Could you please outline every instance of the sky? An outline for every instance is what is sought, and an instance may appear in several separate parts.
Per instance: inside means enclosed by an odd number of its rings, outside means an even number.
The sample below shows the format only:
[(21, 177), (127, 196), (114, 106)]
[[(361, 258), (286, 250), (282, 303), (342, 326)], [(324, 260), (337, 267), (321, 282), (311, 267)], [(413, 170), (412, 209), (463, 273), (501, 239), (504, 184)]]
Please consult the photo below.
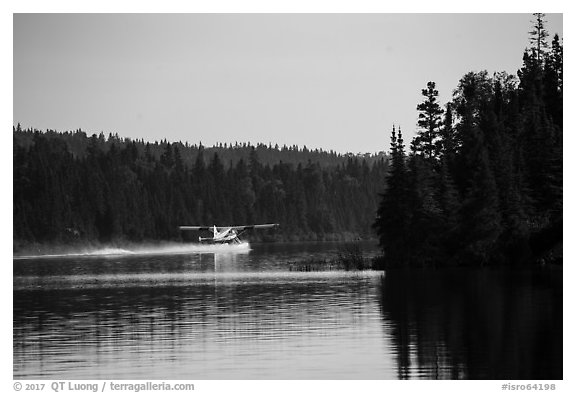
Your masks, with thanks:
[[(163, 140), (205, 144), (242, 142), (305, 146), (344, 153), (373, 153), (388, 149), (392, 125), (400, 126), (408, 142), (417, 130), (417, 106), (423, 99), (421, 92), (429, 80), (436, 82), (442, 105), (448, 101), (462, 76), (469, 71), (505, 71), (513, 75), (521, 67), (523, 51), (529, 44), (532, 14), (372, 14), (13, 14), (13, 122), (28, 127), (61, 131), (81, 129), (88, 133), (116, 133), (120, 136), (149, 141)], [(548, 32), (563, 35), (563, 14), (546, 14)]]

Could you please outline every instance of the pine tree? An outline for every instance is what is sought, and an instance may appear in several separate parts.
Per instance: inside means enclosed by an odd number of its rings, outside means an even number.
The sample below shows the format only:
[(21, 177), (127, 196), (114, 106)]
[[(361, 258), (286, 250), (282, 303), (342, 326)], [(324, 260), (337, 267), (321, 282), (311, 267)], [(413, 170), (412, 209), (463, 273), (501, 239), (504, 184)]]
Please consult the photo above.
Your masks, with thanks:
[(563, 48), (559, 41), (557, 33), (552, 42), (552, 48), (550, 52), (546, 54), (543, 73), (543, 82), (544, 86), (543, 93), (543, 98), (546, 108), (547, 113), (550, 114), (555, 125), (561, 130), (563, 123), (563, 104)]
[(531, 21), (533, 23), (532, 30), (529, 31), (530, 37), (530, 43), (534, 52), (535, 52), (537, 62), (541, 66), (543, 61), (545, 57), (545, 51), (549, 46), (547, 40), (549, 34), (545, 27), (545, 13), (534, 13), (535, 20)]
[(438, 92), (435, 88), (435, 82), (427, 82), (427, 88), (422, 90), (422, 95), (425, 97), (425, 101), (417, 105), (417, 109), (420, 113), (419, 114), (418, 126), (422, 129), (418, 130), (418, 134), (413, 143), (415, 150), (424, 154), (424, 157), (429, 159), (436, 158), (440, 153), (440, 147), (439, 142), (440, 130), (442, 122), (441, 117), (444, 112), (437, 101)]
[[(533, 227), (541, 229), (547, 225), (553, 217), (561, 217), (562, 203), (562, 87), (562, 50), (559, 40), (555, 37), (551, 54), (542, 50), (538, 58), (539, 51), (535, 50), (529, 55), (525, 53), (523, 66), (518, 75), (520, 79), (519, 91), (520, 101), (520, 111), (522, 115), (522, 128), (524, 132), (524, 137), (522, 141), (523, 155), (525, 162), (525, 176), (530, 191), (529, 196), (532, 201), (532, 217)], [(543, 25), (543, 14), (539, 18), (541, 23), (536, 25), (545, 32)], [(548, 36), (546, 32), (542, 37)]]
[(391, 155), (390, 172), (386, 180), (386, 189), (381, 196), (381, 201), (377, 213), (376, 221), (373, 225), (379, 238), (380, 245), (384, 251), (386, 258), (392, 263), (398, 263), (402, 264), (407, 262), (408, 237), (411, 219), (411, 213), (407, 202), (408, 190), (408, 183), (406, 163), (406, 158), (401, 130), (398, 130), (398, 137), (396, 137), (395, 127), (393, 127), (391, 138)]
[(452, 162), (456, 153), (457, 147), (454, 132), (454, 124), (452, 104), (447, 102), (442, 127), (440, 128), (439, 137), (440, 137), (439, 144), (440, 157), (447, 160), (448, 162)]
[(552, 44), (552, 48), (551, 52), (549, 56), (551, 68), (556, 75), (558, 89), (561, 93), (563, 90), (563, 46), (559, 38), (558, 34), (555, 34), (553, 38)]

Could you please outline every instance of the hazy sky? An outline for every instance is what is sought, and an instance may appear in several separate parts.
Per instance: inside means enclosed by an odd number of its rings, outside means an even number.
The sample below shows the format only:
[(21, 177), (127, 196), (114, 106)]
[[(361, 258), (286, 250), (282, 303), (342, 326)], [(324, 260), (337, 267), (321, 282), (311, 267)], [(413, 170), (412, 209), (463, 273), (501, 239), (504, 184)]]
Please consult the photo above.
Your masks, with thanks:
[[(417, 104), (422, 101), (421, 92), (428, 81), (435, 81), (443, 104), (449, 99), (460, 78), (469, 71), (506, 71), (513, 74), (521, 67), (523, 50), (527, 47), (532, 14), (14, 14), (14, 122), (26, 127), (63, 131), (81, 128), (88, 133), (118, 133), (121, 137), (142, 138), (149, 141), (164, 139), (209, 145), (219, 142), (268, 142), (344, 152), (374, 152), (388, 149), (391, 124), (401, 125), (408, 141), (416, 130)], [(548, 31), (562, 35), (562, 14), (547, 14)]]

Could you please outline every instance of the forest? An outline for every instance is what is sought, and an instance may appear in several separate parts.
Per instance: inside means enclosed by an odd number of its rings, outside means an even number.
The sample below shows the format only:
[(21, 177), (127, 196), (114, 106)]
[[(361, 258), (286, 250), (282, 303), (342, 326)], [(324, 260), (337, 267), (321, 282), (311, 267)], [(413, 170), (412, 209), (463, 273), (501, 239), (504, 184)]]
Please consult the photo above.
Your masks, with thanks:
[(434, 82), (429, 82), (422, 92), (422, 102), (416, 106), (419, 118), (417, 134), (408, 147), (404, 141), (400, 127), (392, 129), (390, 168), (386, 191), (382, 194), (374, 226), (388, 266), (433, 266), (438, 264), (459, 265), (514, 264), (562, 262), (562, 184), (563, 76), (563, 46), (557, 33), (549, 42), (543, 14), (534, 14), (535, 19), (530, 34), (530, 46), (524, 51), (522, 67), (515, 76), (502, 72), (490, 75), (485, 71), (468, 73), (461, 78), (450, 101), (443, 108), (437, 101), (439, 93)]
[(208, 147), (163, 141), (152, 143), (121, 138), (112, 134), (88, 135), (81, 130), (67, 132), (23, 130), (19, 124), (13, 128), (14, 230), (13, 235), (15, 252), (40, 244), (112, 243), (154, 241), (189, 241), (192, 237), (179, 232), (178, 225), (247, 225), (257, 223), (280, 223), (280, 229), (251, 234), (253, 239), (262, 241), (331, 240), (375, 238), (370, 226), (376, 213), (379, 193), (385, 184), (388, 161), (386, 155), (345, 155), (306, 148), (238, 143)]

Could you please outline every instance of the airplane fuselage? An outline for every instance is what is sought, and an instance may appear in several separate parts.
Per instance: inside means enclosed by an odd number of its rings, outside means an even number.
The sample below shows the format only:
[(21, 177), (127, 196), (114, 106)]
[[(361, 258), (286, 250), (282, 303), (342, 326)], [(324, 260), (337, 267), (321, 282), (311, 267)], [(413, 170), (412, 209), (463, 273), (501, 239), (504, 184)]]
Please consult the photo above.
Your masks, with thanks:
[(180, 230), (206, 230), (212, 232), (213, 236), (211, 237), (198, 237), (199, 241), (214, 244), (238, 244), (243, 242), (238, 237), (241, 232), (246, 230), (255, 229), (273, 228), (278, 226), (278, 224), (261, 224), (259, 225), (238, 226), (224, 227), (219, 227), (215, 226), (210, 227), (198, 226), (179, 226)]

